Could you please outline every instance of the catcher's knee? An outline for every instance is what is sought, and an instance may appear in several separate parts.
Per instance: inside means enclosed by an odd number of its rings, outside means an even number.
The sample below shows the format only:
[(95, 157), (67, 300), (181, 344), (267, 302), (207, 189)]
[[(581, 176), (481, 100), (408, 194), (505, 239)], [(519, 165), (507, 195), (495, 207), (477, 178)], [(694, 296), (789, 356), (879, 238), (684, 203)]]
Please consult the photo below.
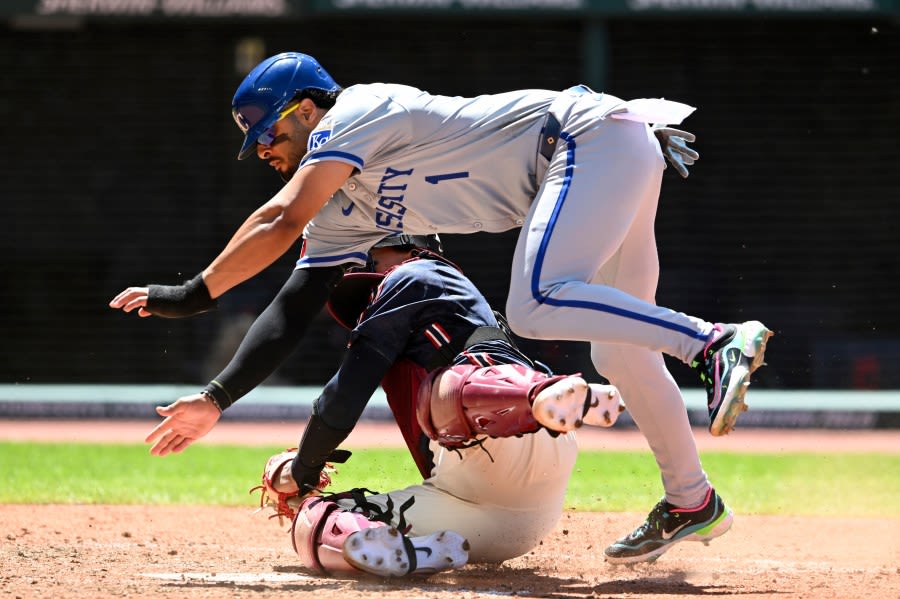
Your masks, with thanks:
[(291, 533), (294, 549), (304, 566), (322, 572), (359, 572), (359, 570), (347, 562), (343, 556), (343, 544), (350, 535), (360, 530), (387, 526), (382, 522), (369, 520), (365, 514), (347, 511), (341, 508), (334, 501), (320, 497), (309, 497), (303, 501), (293, 522)]
[(495, 437), (508, 437), (536, 431), (540, 426), (534, 419), (531, 408), (533, 398), (537, 390), (558, 379), (519, 365), (503, 365), (484, 367), (469, 365), (459, 365), (433, 371), (420, 386), (417, 399), (417, 419), (426, 436), (448, 447), (460, 446), (480, 435)]

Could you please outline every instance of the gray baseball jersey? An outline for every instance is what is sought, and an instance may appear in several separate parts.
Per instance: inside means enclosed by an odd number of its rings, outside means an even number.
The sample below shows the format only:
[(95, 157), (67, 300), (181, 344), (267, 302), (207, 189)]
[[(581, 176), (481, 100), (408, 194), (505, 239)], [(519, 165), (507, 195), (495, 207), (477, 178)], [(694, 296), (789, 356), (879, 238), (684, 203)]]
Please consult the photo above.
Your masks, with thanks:
[(710, 486), (699, 460), (679, 389), (666, 369), (660, 351), (689, 362), (702, 348), (714, 324), (655, 304), (658, 269), (654, 222), (664, 166), (661, 150), (647, 123), (679, 124), (694, 108), (657, 98), (627, 101), (579, 86), (566, 91), (526, 90), (469, 98), (432, 95), (411, 87), (387, 84), (368, 84), (347, 87), (313, 132), (301, 167), (321, 161), (340, 161), (356, 168), (354, 173), (307, 227), (300, 267), (365, 261), (365, 251), (386, 233), (403, 231), (410, 234), (496, 232), (522, 227), (515, 253), (506, 312), (514, 331), (526, 337), (589, 341), (595, 366), (616, 385), (655, 454), (661, 470), (667, 499), (677, 506), (700, 504)]
[(350, 164), (358, 170), (308, 225), (304, 233), (306, 244), (304, 254), (298, 266), (338, 264), (349, 261), (365, 263), (368, 248), (387, 233), (405, 232), (410, 234), (500, 232), (522, 226), (537, 189), (538, 150), (539, 136), (548, 108), (559, 92), (532, 90), (472, 98), (453, 98), (431, 95), (409, 86), (373, 84), (348, 87), (309, 138), (309, 151), (301, 165), (330, 159)]

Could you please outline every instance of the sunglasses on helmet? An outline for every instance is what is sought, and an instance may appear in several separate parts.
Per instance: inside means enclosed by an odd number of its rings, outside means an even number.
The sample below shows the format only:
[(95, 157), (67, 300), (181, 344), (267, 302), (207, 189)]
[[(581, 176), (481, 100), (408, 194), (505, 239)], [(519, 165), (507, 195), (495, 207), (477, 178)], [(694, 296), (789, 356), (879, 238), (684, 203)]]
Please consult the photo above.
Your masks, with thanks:
[(300, 106), (300, 102), (296, 102), (279, 113), (278, 119), (257, 138), (257, 143), (265, 146), (269, 146), (274, 142), (276, 135), (274, 128), (274, 124), (282, 120)]

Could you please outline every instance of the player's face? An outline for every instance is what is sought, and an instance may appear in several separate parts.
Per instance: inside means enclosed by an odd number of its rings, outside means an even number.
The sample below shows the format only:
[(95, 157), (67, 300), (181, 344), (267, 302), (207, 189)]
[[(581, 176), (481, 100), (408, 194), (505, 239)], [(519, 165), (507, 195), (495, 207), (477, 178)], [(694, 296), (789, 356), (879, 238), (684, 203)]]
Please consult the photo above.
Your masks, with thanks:
[(412, 251), (399, 250), (395, 248), (387, 247), (385, 248), (374, 248), (370, 250), (370, 255), (373, 264), (374, 272), (383, 273), (395, 266), (403, 262), (411, 257)]
[(275, 123), (272, 128), (274, 137), (269, 145), (257, 143), (257, 157), (268, 162), (270, 166), (276, 170), (284, 181), (288, 181), (296, 171), (302, 158), (306, 153), (307, 144), (311, 129), (304, 127), (300, 119), (292, 114)]

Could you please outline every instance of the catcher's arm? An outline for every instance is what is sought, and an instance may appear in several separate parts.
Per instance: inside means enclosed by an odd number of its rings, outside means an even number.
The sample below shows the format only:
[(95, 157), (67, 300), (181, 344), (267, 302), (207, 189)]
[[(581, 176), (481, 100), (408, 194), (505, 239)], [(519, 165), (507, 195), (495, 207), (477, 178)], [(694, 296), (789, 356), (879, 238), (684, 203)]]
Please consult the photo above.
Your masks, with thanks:
[(322, 394), (313, 404), (313, 412), (310, 416), (297, 451), (289, 450), (271, 458), (266, 466), (263, 477), (261, 507), (272, 506), (278, 516), (293, 518), (301, 501), (311, 494), (316, 494), (330, 483), (331, 463), (344, 463), (351, 453), (337, 448), (349, 435), (387, 367), (387, 360), (378, 354), (370, 354), (370, 345), (358, 342), (349, 349), (341, 367), (324, 388)]
[(319, 267), (294, 270), (277, 295), (251, 326), (230, 362), (204, 390), (215, 402), (220, 409), (225, 410), (237, 400), (255, 388), (274, 372), (294, 350), (304, 336), (315, 315), (320, 312), (328, 296), (343, 274), (343, 267)]

